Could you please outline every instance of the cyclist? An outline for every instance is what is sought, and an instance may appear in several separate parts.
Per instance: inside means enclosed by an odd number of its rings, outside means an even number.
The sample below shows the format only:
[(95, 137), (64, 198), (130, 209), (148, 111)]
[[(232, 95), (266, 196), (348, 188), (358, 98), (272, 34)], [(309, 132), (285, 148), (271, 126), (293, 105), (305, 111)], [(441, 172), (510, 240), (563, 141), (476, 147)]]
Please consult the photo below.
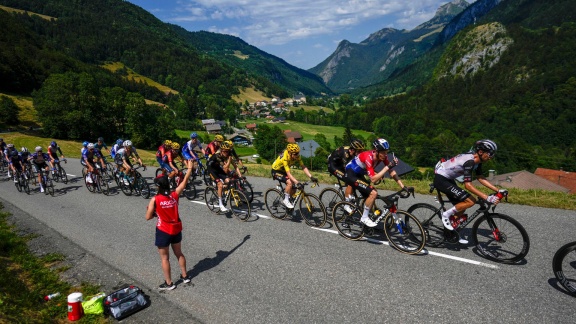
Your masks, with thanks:
[[(348, 184), (357, 189), (365, 198), (365, 204), (361, 220), (362, 223), (369, 227), (374, 227), (378, 224), (369, 218), (369, 213), (378, 195), (377, 189), (370, 184), (378, 181), (382, 179), (387, 171), (390, 175), (403, 190), (405, 187), (395, 171), (391, 169), (399, 163), (397, 157), (390, 161), (388, 159), (387, 154), (390, 147), (388, 141), (382, 138), (378, 138), (373, 143), (374, 150), (365, 151), (359, 154), (346, 165), (346, 173), (348, 180)], [(380, 163), (384, 165), (383, 169), (376, 174), (375, 169)], [(367, 173), (370, 181), (367, 181), (365, 177)]]
[(94, 148), (102, 152), (102, 149), (105, 149), (110, 155), (110, 151), (104, 141), (104, 139), (103, 137), (99, 137), (96, 143), (94, 143)]
[(4, 158), (4, 152), (6, 148), (7, 144), (8, 143), (4, 142), (4, 139), (2, 138), (0, 138), (0, 159)]
[(234, 148), (234, 145), (232, 141), (228, 140), (227, 140), (222, 143), (226, 143), (227, 146), (231, 147), (230, 152), (231, 158), (232, 156), (232, 161), (231, 166), (233, 166), (233, 169), (230, 168), (225, 170), (226, 172), (232, 176), (235, 171), (238, 176), (238, 177), (242, 177), (242, 174), (240, 170), (240, 167), (244, 169), (245, 169), (239, 157)]
[[(28, 159), (30, 155), (30, 153), (27, 147), (23, 147), (21, 148), (21, 152), (20, 154), (22, 159), (22, 163), (24, 167), (24, 171), (26, 171), (30, 165), (30, 163)], [(28, 179), (28, 176), (25, 174), (26, 179)]]
[(221, 135), (219, 134), (215, 136), (214, 141), (208, 144), (204, 152), (205, 152), (205, 156), (207, 160), (213, 154), (220, 148), (220, 146), (224, 140), (224, 137)]
[(42, 153), (42, 146), (37, 146), (34, 153), (30, 155), (29, 160), (31, 160), (33, 166), (38, 176), (38, 182), (40, 185), (40, 192), (44, 192), (45, 188), (42, 185), (42, 169), (44, 169), (48, 174), (49, 170), (49, 166), (46, 162), (50, 160), (50, 156), (46, 153)]
[[(346, 175), (346, 165), (358, 154), (365, 149), (364, 143), (357, 139), (352, 139), (349, 146), (342, 146), (333, 151), (328, 157), (328, 169), (329, 173), (337, 178), (346, 184), (348, 183)], [(345, 192), (345, 199), (349, 201), (353, 200), (353, 189), (351, 185), (347, 185)]]
[(182, 148), (182, 154), (186, 162), (187, 167), (191, 166), (188, 164), (192, 164), (192, 168), (193, 172), (197, 169), (197, 166), (199, 158), (194, 149), (197, 148), (201, 151), (203, 155), (207, 155), (206, 154), (205, 150), (204, 150), (196, 132), (192, 132), (190, 135), (190, 140)]
[(92, 183), (92, 173), (97, 172), (97, 169), (95, 165), (95, 161), (102, 163), (103, 169), (105, 166), (105, 164), (99, 150), (96, 149), (94, 143), (89, 143), (85, 152), (82, 157), (86, 165), (87, 169), (86, 181), (89, 183)]
[[(445, 228), (449, 230), (454, 229), (450, 219), (452, 215), (462, 216), (465, 210), (473, 206), (476, 202), (476, 198), (469, 193), (471, 193), (483, 199), (492, 204), (498, 204), (500, 199), (495, 195), (488, 195), (483, 193), (472, 184), (472, 172), (475, 171), (477, 180), (484, 186), (498, 193), (498, 188), (489, 182), (482, 174), (482, 163), (486, 162), (493, 158), (497, 150), (496, 143), (488, 139), (482, 139), (475, 143), (472, 151), (458, 155), (446, 161), (440, 161), (436, 166), (435, 171), (434, 186), (441, 192), (445, 194), (454, 206), (446, 211), (442, 215), (442, 221)], [(463, 176), (465, 190), (461, 188), (456, 184), (455, 179), (461, 176)], [(460, 242), (466, 244), (467, 240), (461, 239)]]
[(224, 184), (228, 184), (230, 180), (226, 171), (230, 169), (230, 165), (232, 164), (232, 160), (230, 152), (232, 147), (229, 143), (224, 142), (220, 145), (220, 149), (210, 156), (207, 162), (207, 170), (213, 182), (215, 182), (217, 186), (217, 191), (219, 199), (219, 207), (221, 212), (226, 212), (229, 210), (223, 205), (222, 198), (222, 193)]
[(55, 168), (55, 161), (58, 161), (58, 157), (57, 153), (60, 153), (61, 157), (59, 158), (64, 159), (64, 156), (60, 148), (55, 141), (52, 141), (48, 147), (47, 152), (49, 154), (50, 158), (49, 162), (51, 167), (52, 173), (53, 174), (54, 174)]
[(274, 180), (278, 180), (286, 184), (285, 191), (285, 197), (283, 202), (286, 207), (290, 209), (294, 208), (294, 206), (290, 201), (290, 197), (295, 193), (295, 189), (299, 182), (290, 172), (290, 167), (294, 165), (299, 164), (305, 174), (309, 177), (312, 182), (319, 182), (316, 178), (312, 176), (310, 172), (301, 160), (300, 153), (300, 147), (296, 144), (291, 143), (287, 145), (286, 149), (275, 161), (272, 165), (271, 175)]
[(123, 141), (122, 139), (118, 139), (112, 148), (110, 152), (112, 159), (114, 159), (117, 151), (122, 147)]
[(125, 184), (127, 181), (126, 176), (131, 174), (133, 166), (132, 165), (130, 159), (132, 157), (137, 159), (141, 166), (145, 167), (145, 166), (138, 154), (135, 147), (132, 146), (132, 142), (129, 140), (123, 141), (123, 147), (116, 152), (115, 161), (120, 171), (120, 177), (124, 178)]
[(169, 149), (167, 149), (163, 156), (162, 160), (163, 164), (163, 168), (167, 170), (169, 180), (179, 173), (179, 170), (175, 162), (178, 157), (182, 162), (182, 158), (179, 153), (180, 145), (176, 142), (172, 142)]
[(10, 154), (9, 159), (9, 164), (11, 167), (13, 171), (13, 175), (14, 181), (16, 184), (18, 181), (18, 175), (17, 177), (18, 171), (23, 173), (24, 164), (23, 166), (22, 158), (19, 154), (17, 150), (14, 150), (9, 153)]
[(6, 149), (4, 151), (4, 158), (8, 164), (8, 172), (7, 174), (8, 178), (12, 177), (10, 170), (15, 171), (11, 163), (11, 160), (12, 152), (18, 152), (12, 143), (6, 145)]
[(168, 170), (168, 168), (165, 163), (164, 161), (164, 157), (167, 151), (171, 149), (172, 142), (169, 140), (165, 140), (158, 148), (156, 154), (156, 159), (160, 167), (164, 169)]
[[(87, 147), (89, 143), (88, 141), (84, 141), (82, 145), (81, 152), (81, 157), (86, 153), (84, 152), (88, 150)], [(83, 158), (80, 159), (81, 164), (83, 167), (87, 167), (85, 162)]]

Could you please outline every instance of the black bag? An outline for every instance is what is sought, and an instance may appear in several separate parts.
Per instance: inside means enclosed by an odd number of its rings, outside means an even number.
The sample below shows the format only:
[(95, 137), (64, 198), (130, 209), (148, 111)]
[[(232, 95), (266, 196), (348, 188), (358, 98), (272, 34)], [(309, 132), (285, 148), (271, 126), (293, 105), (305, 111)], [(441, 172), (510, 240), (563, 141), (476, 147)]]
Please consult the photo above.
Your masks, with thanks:
[(116, 291), (108, 295), (104, 300), (104, 313), (110, 315), (116, 319), (119, 320), (124, 318), (148, 306), (149, 302), (140, 288), (134, 286), (130, 286)]

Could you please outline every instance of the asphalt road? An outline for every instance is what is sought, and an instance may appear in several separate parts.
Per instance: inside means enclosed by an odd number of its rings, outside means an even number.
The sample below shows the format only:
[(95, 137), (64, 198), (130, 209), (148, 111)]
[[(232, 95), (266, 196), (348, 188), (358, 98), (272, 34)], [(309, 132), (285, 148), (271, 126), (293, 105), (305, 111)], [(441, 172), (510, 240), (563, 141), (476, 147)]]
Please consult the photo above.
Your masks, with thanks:
[[(231, 216), (211, 214), (203, 203), (203, 193), (194, 202), (181, 198), (180, 211), (184, 226), (183, 250), (187, 258), (189, 272), (193, 277), (191, 285), (181, 284), (175, 290), (150, 296), (158, 301), (140, 315), (140, 321), (153, 321), (151, 315), (162, 305), (173, 305), (188, 322), (224, 323), (437, 322), (574, 323), (574, 298), (559, 289), (551, 269), (551, 261), (556, 249), (574, 239), (576, 212), (500, 203), (497, 210), (513, 217), (522, 223), (530, 235), (531, 249), (526, 259), (516, 265), (504, 265), (489, 261), (476, 254), (472, 246), (452, 245), (428, 249), (424, 255), (411, 256), (400, 253), (387, 245), (382, 237), (361, 241), (349, 241), (339, 236), (329, 223), (323, 230), (310, 228), (298, 218), (281, 221), (270, 218), (263, 204), (263, 192), (274, 184), (271, 179), (248, 177), (255, 189), (254, 214), (248, 222), (242, 222)], [(70, 159), (64, 166), (72, 180), (68, 185), (56, 184), (56, 197), (45, 196), (36, 189), (29, 195), (17, 192), (13, 184), (2, 176), (0, 183), (0, 197), (39, 223), (62, 235), (89, 255), (112, 267), (152, 292), (163, 281), (159, 258), (154, 243), (154, 221), (145, 221), (146, 200), (140, 197), (130, 197), (115, 189), (111, 196), (90, 193), (84, 186), (78, 160)], [(418, 196), (401, 201), (400, 207), (406, 209), (415, 202), (434, 202), (430, 196)], [(172, 256), (173, 278), (178, 276), (177, 264)], [(154, 169), (143, 172), (150, 182)], [(89, 274), (84, 280), (91, 281)]]

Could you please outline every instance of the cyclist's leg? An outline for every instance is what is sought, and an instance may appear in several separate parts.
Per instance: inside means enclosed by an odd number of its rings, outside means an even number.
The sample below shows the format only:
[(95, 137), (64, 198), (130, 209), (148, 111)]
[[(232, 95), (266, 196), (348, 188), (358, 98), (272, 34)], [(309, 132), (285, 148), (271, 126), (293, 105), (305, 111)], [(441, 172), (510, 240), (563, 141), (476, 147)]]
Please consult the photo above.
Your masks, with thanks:
[(369, 213), (378, 194), (377, 190), (367, 182), (364, 176), (355, 174), (351, 169), (347, 169), (347, 174), (348, 184), (352, 184), (365, 198), (364, 208), (362, 212), (361, 222), (370, 227), (375, 227), (377, 224), (369, 218)]
[(476, 199), (465, 190), (456, 185), (455, 180), (450, 180), (440, 175), (435, 175), (434, 182), (434, 187), (447, 196), (448, 200), (455, 206), (445, 211), (442, 215), (442, 222), (445, 228), (452, 231), (454, 229), (449, 218), (457, 213), (460, 215), (467, 209), (475, 205)]

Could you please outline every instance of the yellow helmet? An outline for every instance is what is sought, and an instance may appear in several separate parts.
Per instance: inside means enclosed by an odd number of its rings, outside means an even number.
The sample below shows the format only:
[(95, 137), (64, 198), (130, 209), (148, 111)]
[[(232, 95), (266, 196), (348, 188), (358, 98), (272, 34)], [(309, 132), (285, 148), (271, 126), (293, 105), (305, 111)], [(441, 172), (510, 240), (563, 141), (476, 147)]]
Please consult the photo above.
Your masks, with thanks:
[(299, 153), (300, 151), (300, 147), (296, 144), (288, 144), (287, 146), (287, 150), (289, 154)]
[(228, 141), (224, 141), (221, 145), (220, 148), (223, 150), (229, 150), (233, 148), (233, 142), (229, 140), (226, 140)]
[(218, 134), (218, 135), (215, 136), (214, 140), (218, 142), (222, 142), (224, 141), (224, 137), (223, 136)]
[(170, 147), (172, 145), (172, 141), (168, 140), (165, 140), (164, 145), (168, 147)]
[(174, 142), (171, 144), (171, 148), (175, 150), (181, 149), (180, 148), (180, 144), (176, 142)]

